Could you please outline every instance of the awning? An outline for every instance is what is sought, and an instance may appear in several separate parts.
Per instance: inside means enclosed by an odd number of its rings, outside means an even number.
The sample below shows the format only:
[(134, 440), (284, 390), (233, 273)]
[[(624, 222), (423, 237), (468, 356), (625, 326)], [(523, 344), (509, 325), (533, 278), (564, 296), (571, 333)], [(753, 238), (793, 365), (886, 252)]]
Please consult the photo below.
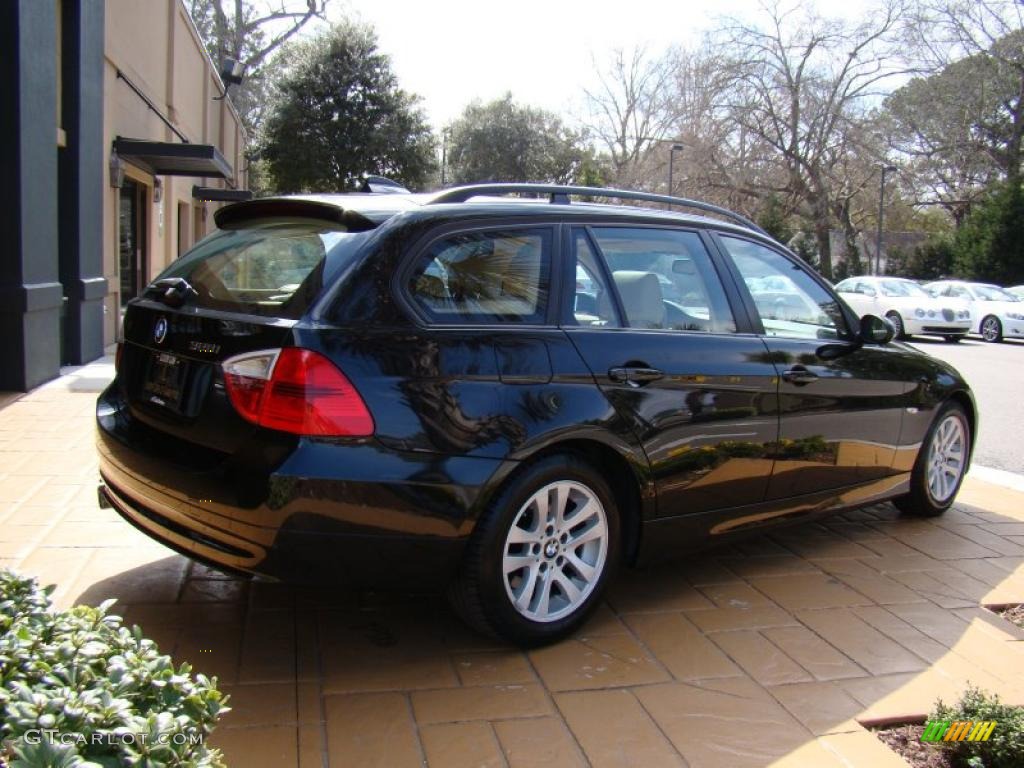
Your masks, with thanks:
[(232, 168), (218, 150), (212, 145), (159, 142), (118, 137), (114, 141), (113, 150), (121, 158), (155, 175), (233, 178)]
[(224, 201), (237, 202), (249, 200), (253, 198), (253, 193), (249, 190), (239, 190), (204, 187), (194, 185), (192, 189), (192, 198), (205, 201)]

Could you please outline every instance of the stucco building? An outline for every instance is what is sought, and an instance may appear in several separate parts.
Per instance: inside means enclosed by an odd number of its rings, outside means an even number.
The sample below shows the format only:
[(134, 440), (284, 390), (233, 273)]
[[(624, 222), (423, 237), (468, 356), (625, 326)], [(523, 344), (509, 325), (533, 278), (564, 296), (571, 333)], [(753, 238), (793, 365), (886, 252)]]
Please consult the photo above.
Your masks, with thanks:
[(60, 364), (80, 364), (100, 356), (116, 338), (122, 306), (168, 264), (212, 228), (212, 210), (246, 189), (243, 129), (221, 80), (181, 0), (7, 0), (0, 4), (0, 68), (7, 80), (0, 97), (0, 390), (26, 390), (58, 374)]

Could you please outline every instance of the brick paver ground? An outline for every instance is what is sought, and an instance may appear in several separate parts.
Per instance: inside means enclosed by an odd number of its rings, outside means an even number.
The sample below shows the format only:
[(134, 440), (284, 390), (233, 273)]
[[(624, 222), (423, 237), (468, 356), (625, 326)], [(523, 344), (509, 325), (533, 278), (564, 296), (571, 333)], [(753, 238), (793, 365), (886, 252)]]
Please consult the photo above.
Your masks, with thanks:
[(938, 696), (953, 699), (969, 681), (997, 692), (1010, 703), (1024, 704), (1024, 633), (981, 605), (1024, 602), (1024, 494), (968, 478), (955, 508), (937, 521), (904, 520), (887, 504), (804, 525), (653, 570), (623, 572), (595, 618), (574, 639), (529, 653), (496, 644), (465, 629), (439, 598), (357, 594), (234, 580), (196, 565), (160, 546), (96, 504), (92, 415), (97, 381), (84, 376), (63, 379), (0, 409), (0, 566), (10, 566), (56, 584), (59, 604), (118, 598), (117, 611), (159, 642), (162, 649), (219, 678), (234, 706), (213, 738), (232, 766), (516, 766), (904, 766), (861, 724), (923, 716)]

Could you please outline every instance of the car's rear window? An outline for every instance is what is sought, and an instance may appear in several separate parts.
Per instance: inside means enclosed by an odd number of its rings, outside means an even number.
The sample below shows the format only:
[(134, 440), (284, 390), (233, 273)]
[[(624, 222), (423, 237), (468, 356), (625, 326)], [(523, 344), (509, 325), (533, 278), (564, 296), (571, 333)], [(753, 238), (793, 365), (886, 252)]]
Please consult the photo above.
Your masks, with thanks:
[(350, 259), (367, 236), (366, 232), (350, 233), (340, 224), (304, 219), (266, 219), (246, 222), (244, 227), (221, 230), (202, 241), (191, 251), (169, 266), (157, 279), (177, 277), (185, 279), (199, 294), (192, 302), (198, 306), (228, 311), (293, 319), (301, 317), (327, 284)]
[(410, 295), (433, 321), (444, 323), (506, 323), (537, 324), (544, 321), (547, 305), (550, 263), (550, 231), (546, 229), (516, 229), (512, 230), (471, 232), (452, 235), (436, 242), (418, 258), (408, 284)]

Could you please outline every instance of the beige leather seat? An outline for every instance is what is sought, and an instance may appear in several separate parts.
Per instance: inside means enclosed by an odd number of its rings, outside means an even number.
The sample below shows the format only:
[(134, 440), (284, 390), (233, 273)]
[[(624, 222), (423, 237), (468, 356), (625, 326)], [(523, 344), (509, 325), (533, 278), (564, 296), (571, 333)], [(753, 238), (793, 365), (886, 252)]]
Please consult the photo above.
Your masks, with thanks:
[[(661, 287), (654, 273), (630, 270), (614, 271), (612, 276), (619, 293), (630, 326), (638, 328), (655, 328), (662, 329), (666, 327), (666, 312)], [(601, 316), (614, 316), (610, 308), (610, 300), (607, 295), (602, 293), (597, 299)]]

